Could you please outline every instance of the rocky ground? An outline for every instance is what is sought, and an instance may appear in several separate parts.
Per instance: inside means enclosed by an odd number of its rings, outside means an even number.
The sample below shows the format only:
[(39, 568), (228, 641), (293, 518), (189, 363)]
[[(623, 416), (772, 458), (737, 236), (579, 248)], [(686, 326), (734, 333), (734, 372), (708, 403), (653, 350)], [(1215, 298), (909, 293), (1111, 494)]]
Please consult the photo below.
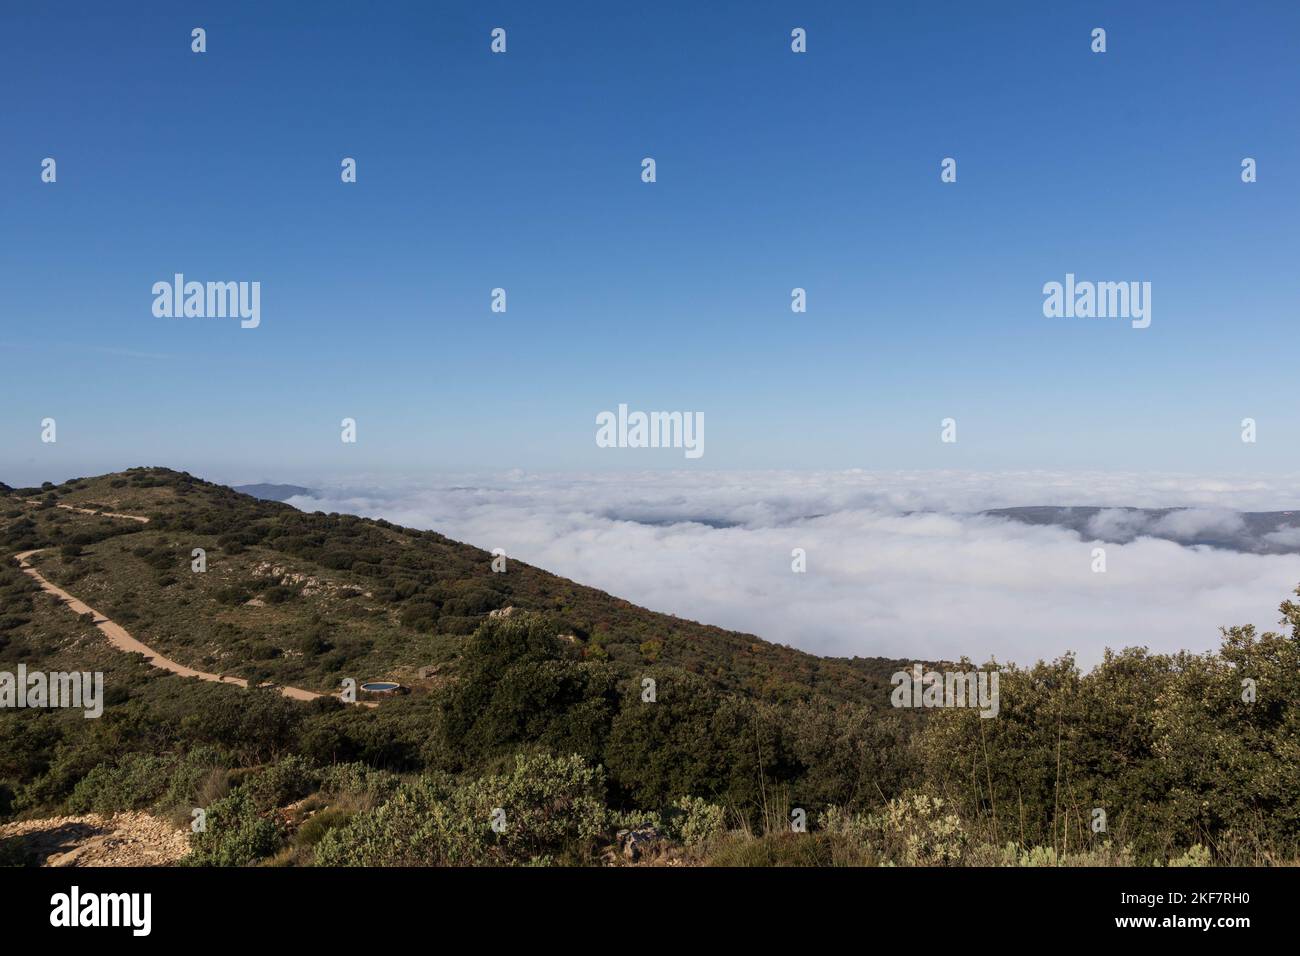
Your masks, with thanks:
[(24, 855), (30, 854), (41, 866), (161, 866), (173, 864), (188, 852), (187, 832), (162, 819), (138, 812), (128, 812), (106, 817), (94, 814), (21, 821), (0, 826), (0, 842), (15, 837), (21, 838)]

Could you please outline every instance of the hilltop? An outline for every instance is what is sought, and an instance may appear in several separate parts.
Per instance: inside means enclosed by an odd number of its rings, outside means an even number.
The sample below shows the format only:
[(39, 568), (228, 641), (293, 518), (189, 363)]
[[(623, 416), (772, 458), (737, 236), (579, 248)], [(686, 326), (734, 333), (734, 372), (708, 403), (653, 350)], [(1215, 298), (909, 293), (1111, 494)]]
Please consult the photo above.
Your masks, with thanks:
[[(441, 535), (349, 515), (309, 513), (164, 468), (141, 468), (11, 492), (0, 534), (0, 553), (48, 548), (33, 559), (43, 575), (131, 630), (135, 636), (183, 664), (255, 680), (334, 691), (342, 678), (398, 680), (422, 690), (434, 683), (419, 674), (454, 666), (460, 643), (489, 615), (538, 614), (566, 637), (583, 660), (608, 661), (626, 674), (656, 664), (682, 668), (723, 688), (763, 699), (886, 699), (888, 676), (906, 663), (881, 659), (828, 660), (743, 634), (651, 611), (507, 557), (505, 573), (492, 571), (493, 554)], [(87, 512), (148, 516), (146, 525)], [(203, 549), (206, 572), (192, 572), (194, 549)]]

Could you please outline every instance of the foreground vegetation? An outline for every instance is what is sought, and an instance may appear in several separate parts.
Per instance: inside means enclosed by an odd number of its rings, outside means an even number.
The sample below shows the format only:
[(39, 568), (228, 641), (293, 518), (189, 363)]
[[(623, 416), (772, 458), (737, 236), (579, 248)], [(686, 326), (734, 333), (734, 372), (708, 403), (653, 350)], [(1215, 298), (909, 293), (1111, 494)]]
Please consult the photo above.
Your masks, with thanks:
[[(0, 570), (0, 669), (104, 670), (108, 701), (100, 720), (65, 711), (0, 711), (0, 817), (148, 809), (188, 827), (202, 810), (189, 862), (198, 865), (509, 865), (627, 863), (747, 865), (1258, 865), (1282, 863), (1300, 856), (1300, 605), (1285, 602), (1281, 634), (1229, 629), (1217, 654), (1164, 656), (1129, 647), (1084, 674), (1070, 658), (1001, 670), (999, 715), (985, 720), (972, 710), (897, 711), (889, 707), (888, 674), (903, 662), (828, 660), (651, 612), (514, 562), (504, 576), (490, 573), (491, 555), (430, 533), (337, 515), (306, 515), (159, 468), (8, 494), (0, 510), (3, 553), (43, 547), (41, 571), (99, 608), (171, 656), (255, 678), (332, 690), (341, 676), (398, 677), (414, 691), (369, 710), (175, 677), (109, 648), (93, 627), (38, 590), (12, 563)], [(150, 515), (148, 526), (72, 511), (59, 504)], [(192, 547), (208, 549), (210, 571), (190, 573)], [(22, 846), (7, 846), (0, 858), (22, 863)]]

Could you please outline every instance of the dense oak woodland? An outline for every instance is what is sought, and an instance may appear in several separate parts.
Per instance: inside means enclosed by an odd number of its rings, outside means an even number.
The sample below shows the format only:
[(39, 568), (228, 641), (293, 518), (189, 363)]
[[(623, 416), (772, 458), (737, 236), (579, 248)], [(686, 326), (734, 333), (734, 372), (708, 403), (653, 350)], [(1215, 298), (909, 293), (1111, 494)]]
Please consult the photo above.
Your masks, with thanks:
[[(889, 705), (890, 675), (911, 661), (822, 659), (741, 634), (655, 613), (516, 561), (494, 574), (489, 553), (438, 535), (351, 516), (304, 513), (164, 469), (149, 468), (35, 489), (0, 489), (0, 669), (103, 670), (107, 697), (103, 717), (87, 721), (79, 711), (0, 710), (0, 818), (147, 808), (188, 825), (195, 807), (205, 809), (208, 829), (192, 838), (193, 864), (389, 865), (625, 862), (607, 851), (619, 830), (652, 828), (657, 842), (640, 858), (728, 864), (1267, 864), (1295, 860), (1300, 833), (1300, 606), (1286, 601), (1280, 634), (1228, 629), (1218, 654), (1149, 655), (1138, 633), (1087, 674), (1069, 658), (1001, 670), (999, 714), (990, 720), (969, 709), (895, 710)], [(208, 671), (335, 694), (344, 678), (398, 680), (411, 691), (362, 709), (328, 697), (308, 702), (285, 699), (271, 686), (247, 689), (174, 676), (109, 646), (93, 625), (38, 589), (7, 556), (34, 548), (40, 572), (175, 661)], [(0, 844), (5, 863), (25, 862), (21, 843)], [(72, 509), (148, 515), (146, 524)], [(190, 570), (194, 548), (205, 549), (207, 572)], [(791, 832), (796, 809), (807, 818), (807, 832)], [(655, 680), (655, 701), (643, 701), (643, 679)]]

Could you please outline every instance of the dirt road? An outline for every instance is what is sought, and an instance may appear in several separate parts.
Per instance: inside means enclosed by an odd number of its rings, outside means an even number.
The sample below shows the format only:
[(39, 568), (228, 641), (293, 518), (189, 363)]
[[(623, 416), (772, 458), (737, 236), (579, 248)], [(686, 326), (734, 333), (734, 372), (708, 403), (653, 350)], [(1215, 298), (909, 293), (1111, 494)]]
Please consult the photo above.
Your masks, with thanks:
[[(167, 658), (135, 638), (125, 629), (96, 610), (44, 578), (27, 560), (43, 548), (20, 553), (15, 556), (22, 570), (36, 581), (44, 591), (57, 597), (78, 615), (91, 613), (95, 625), (107, 638), (114, 647), (125, 652), (142, 654), (154, 666), (185, 677), (196, 677), (202, 680), (248, 687), (248, 682), (244, 679), (205, 672), (184, 666)], [(325, 695), (299, 688), (285, 686), (276, 688), (286, 697), (299, 700), (312, 700)], [(358, 701), (359, 706), (376, 707), (376, 702)], [(148, 521), (149, 519), (126, 515), (116, 516)]]
[[(126, 519), (142, 523), (149, 523), (149, 517), (126, 514), (100, 511), (95, 509), (77, 507), (65, 504), (57, 504), (56, 507), (63, 509), (85, 514), (106, 517)], [(43, 503), (38, 499), (24, 499), (25, 504), (37, 506)]]

